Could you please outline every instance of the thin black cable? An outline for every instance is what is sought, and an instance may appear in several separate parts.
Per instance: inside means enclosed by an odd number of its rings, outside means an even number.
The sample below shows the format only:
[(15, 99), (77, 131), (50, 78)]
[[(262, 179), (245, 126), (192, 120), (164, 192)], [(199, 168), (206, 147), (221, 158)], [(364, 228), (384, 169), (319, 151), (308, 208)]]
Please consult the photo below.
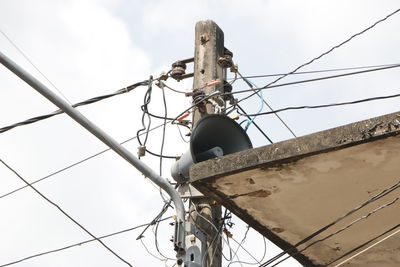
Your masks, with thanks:
[(272, 265), (272, 267), (276, 266), (290, 258), (294, 256), (303, 252), (312, 246), (313, 246), (318, 243), (322, 242), (332, 237), (333, 236), (338, 234), (344, 231), (363, 220), (367, 219), (370, 216), (377, 212), (394, 204), (399, 200), (400, 200), (400, 196), (399, 196), (387, 203), (376, 208), (369, 212), (365, 215), (360, 217), (343, 227), (328, 235), (324, 237), (314, 241), (309, 244), (302, 249), (292, 254)]
[[(253, 121), (252, 123), (254, 124), (254, 125), (259, 131), (270, 143), (271, 144), (273, 144), (273, 142), (261, 128)], [(250, 118), (250, 114), (249, 116), (241, 106), (237, 104), (237, 107), (242, 111), (244, 116), (246, 116), (249, 120)]]
[[(148, 105), (150, 104), (151, 100), (152, 88), (153, 78), (154, 77), (150, 76), (148, 84), (148, 88), (145, 94), (144, 98), (144, 102), (142, 106), (141, 107), (142, 112), (143, 112), (141, 121), (142, 123), (142, 128), (137, 131), (137, 140), (140, 145), (141, 146), (145, 146), (147, 142), (148, 138), (148, 129), (150, 128), (151, 124), (151, 118), (149, 114), (148, 113)], [(146, 135), (143, 144), (139, 137), (141, 132), (142, 132), (146, 130)], [(146, 114), (147, 116), (148, 123), (146, 126), (145, 120)]]
[(154, 236), (154, 240), (156, 249), (160, 256), (161, 256), (166, 259), (170, 259), (170, 258), (166, 256), (160, 251), (158, 239), (158, 228), (160, 224), (159, 223), (158, 221), (155, 226)]
[[(385, 67), (399, 65), (400, 63), (393, 63), (389, 64), (381, 64), (377, 65), (361, 66), (354, 67), (334, 68), (330, 69), (314, 70), (308, 71), (296, 72), (289, 75), (298, 75), (311, 74), (329, 72), (334, 72), (350, 70), (366, 69), (375, 68)], [(273, 77), (285, 75), (285, 73), (277, 73), (275, 74), (264, 74), (247, 76), (241, 77), (236, 78), (238, 79), (249, 79), (260, 78)]]
[[(274, 113), (275, 115), (293, 136), (294, 137), (296, 138), (297, 137), (293, 130), (289, 127), (287, 123), (276, 113)], [(274, 110), (267, 102), (262, 96), (262, 93), (260, 96), (259, 91), (261, 90), (258, 90), (258, 91), (256, 94), (271, 111), (275, 111)], [(248, 81), (245, 77), (244, 80), (246, 83), (251, 89), (251, 90), (255, 91), (255, 89), (250, 81)], [(252, 119), (249, 118), (252, 123), (254, 123), (254, 119), (257, 117), (253, 117)], [(236, 72), (240, 75), (239, 76), (243, 78), (242, 74), (238, 71)], [(247, 127), (250, 125), (248, 123), (248, 125)], [(247, 128), (245, 129), (247, 130)]]
[(170, 206), (171, 200), (168, 201), (170, 202), (164, 203), (164, 204), (161, 210), (157, 215), (146, 227), (137, 237), (136, 240), (138, 240), (144, 237), (144, 235), (143, 235), (147, 230), (149, 227), (149, 226), (153, 225), (160, 219)]
[(166, 126), (168, 114), (168, 111), (167, 106), (165, 93), (164, 89), (161, 88), (163, 100), (164, 110), (164, 119), (162, 136), (160, 152), (159, 166), (160, 172), (159, 170), (160, 176), (162, 176), (162, 168), (163, 152), (165, 140)]
[[(380, 23), (386, 20), (400, 11), (400, 9), (396, 10), (385, 17), (377, 21), (368, 27), (361, 31), (355, 34), (354, 34), (349, 38), (339, 44), (334, 46), (325, 52), (305, 63), (299, 66), (292, 71), (288, 73), (285, 74), (264, 86), (263, 88), (266, 88), (277, 82), (282, 79), (296, 72), (300, 69), (310, 64), (328, 54), (334, 50), (340, 47), (349, 42), (356, 37), (361, 35), (369, 30), (373, 28)], [(246, 99), (254, 95), (257, 91), (256, 92), (245, 98)]]
[(286, 254), (290, 254), (293, 252), (295, 252), (297, 247), (312, 239), (314, 237), (325, 231), (345, 218), (349, 216), (358, 210), (379, 199), (397, 189), (400, 188), (400, 179), (399, 181), (392, 185), (386, 188), (366, 201), (355, 207), (354, 208), (343, 215), (337, 218), (337, 219), (321, 228), (308, 236), (289, 248), (273, 257), (268, 260), (259, 266), (261, 267), (265, 267), (270, 264), (277, 260)]
[[(35, 254), (15, 261), (0, 265), (0, 267), (4, 267), (16, 264), (31, 259), (49, 254), (55, 253), (75, 247), (83, 245), (98, 240), (93, 238), (94, 239), (89, 239), (81, 242), (59, 248)], [(144, 227), (148, 225), (148, 223), (129, 228), (109, 234), (102, 236), (98, 237), (98, 239), (103, 239), (117, 235), (128, 232)], [(170, 219), (170, 217), (166, 217), (168, 218), (161, 219), (158, 221), (164, 221), (168, 219)]]
[[(78, 103), (72, 105), (74, 108), (86, 105), (92, 104), (99, 101), (115, 96), (130, 92), (132, 90), (140, 86), (144, 86), (148, 84), (148, 80), (144, 80), (146, 81), (139, 82), (131, 85), (127, 87), (116, 91), (116, 92), (100, 96), (94, 97)], [(48, 114), (47, 114), (34, 117), (28, 119), (20, 122), (14, 123), (10, 125), (0, 128), (0, 133), (3, 133), (16, 127), (17, 127), (34, 123), (54, 116), (57, 115), (64, 113), (64, 111), (62, 110), (57, 110), (53, 112)]]
[(274, 111), (264, 112), (257, 114), (243, 114), (239, 113), (240, 115), (253, 116), (267, 115), (290, 110), (310, 109), (325, 108), (339, 106), (345, 105), (349, 105), (378, 100), (400, 97), (400, 94), (392, 94), (394, 95), (380, 96), (362, 99), (351, 101), (335, 103), (318, 105), (311, 105), (297, 106), (289, 107), (278, 109)]
[(5, 166), (24, 182), (27, 185), (44, 199), (48, 202), (55, 207), (70, 220), (89, 235), (93, 238), (95, 239), (104, 247), (119, 259), (127, 265), (132, 267), (132, 265), (127, 261), (120, 256), (114, 251), (99, 239), (95, 236), (88, 230), (86, 228), (73, 218), (58, 205), (52, 201), (44, 195), (23, 178), (23, 177), (1, 159), (0, 158), (0, 162)]
[[(312, 82), (343, 77), (355, 75), (368, 73), (371, 72), (385, 70), (400, 67), (400, 64), (391, 66), (372, 69), (362, 71), (352, 72), (328, 76), (326, 76), (315, 78), (297, 81), (275, 85), (270, 85), (272, 86), (258, 88), (242, 90), (229, 93), (221, 94), (222, 95), (231, 95), (249, 92), (253, 92), (255, 90), (262, 90), (293, 85)], [(245, 100), (249, 97), (255, 95), (253, 94), (241, 99), (236, 103), (239, 103)], [(231, 108), (235, 107), (233, 105)]]
[(341, 259), (363, 247), (374, 241), (379, 238), (396, 229), (399, 227), (400, 227), (400, 224), (398, 224), (394, 226), (387, 230), (375, 237), (354, 248), (349, 251), (341, 256), (333, 260), (324, 266), (328, 266), (337, 261)]
[[(100, 155), (106, 152), (111, 150), (111, 148), (107, 148), (88, 157), (82, 159), (65, 167), (58, 170), (49, 174), (30, 183), (30, 185), (32, 185), (47, 179), (53, 176), (69, 169), (87, 161)], [(30, 186), (28, 185), (24, 185), (0, 196), (0, 199), (4, 198), (17, 192)], [(133, 140), (137, 138), (138, 137), (134, 136), (120, 143), (121, 145)], [(164, 125), (162, 124), (159, 125), (149, 130), (152, 131)], [(143, 135), (144, 133), (140, 134)]]
[[(148, 88), (145, 94), (144, 98), (144, 102), (142, 106), (141, 107), (142, 113), (143, 111), (142, 118), (142, 128), (137, 131), (137, 140), (139, 144), (139, 145), (144, 147), (145, 151), (154, 156), (161, 158), (176, 159), (176, 157), (174, 156), (167, 156), (160, 154), (155, 153), (151, 151), (146, 148), (146, 144), (148, 139), (148, 135), (151, 124), (151, 118), (152, 116), (160, 119), (169, 120), (174, 120), (171, 118), (167, 118), (167, 116), (163, 117), (152, 114), (149, 113), (148, 108), (149, 103), (150, 104), (151, 100), (152, 88), (153, 78), (154, 77), (150, 76), (148, 84)], [(143, 143), (140, 139), (140, 134), (142, 131), (146, 131), (146, 135)], [(148, 123), (146, 125), (145, 121), (145, 117), (147, 116)]]

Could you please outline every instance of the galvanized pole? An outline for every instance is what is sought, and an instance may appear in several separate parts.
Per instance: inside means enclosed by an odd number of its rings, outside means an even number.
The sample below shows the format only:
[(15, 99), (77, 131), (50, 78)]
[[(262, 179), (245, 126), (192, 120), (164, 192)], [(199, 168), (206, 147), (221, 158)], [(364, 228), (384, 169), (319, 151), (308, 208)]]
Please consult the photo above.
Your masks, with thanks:
[(175, 206), (177, 215), (178, 234), (178, 238), (182, 240), (175, 240), (175, 245), (183, 249), (183, 244), (184, 230), (183, 223), (185, 220), (185, 209), (181, 198), (177, 191), (171, 186), (167, 180), (161, 177), (149, 167), (137, 158), (128, 150), (122, 146), (110, 136), (103, 131), (85, 117), (77, 110), (72, 107), (43, 84), (20, 67), (10, 59), (0, 52), (0, 62), (7, 68), (23, 80), (42, 95), (62, 110), (77, 122), (85, 128), (118, 154), (132, 165), (143, 174), (165, 191), (171, 198)]
[[(194, 79), (193, 88), (204, 88), (200, 91), (194, 90), (194, 96), (202, 93), (209, 94), (221, 88), (224, 80), (226, 80), (226, 70), (218, 64), (218, 59), (224, 56), (224, 35), (222, 31), (215, 22), (209, 20), (207, 21), (201, 21), (196, 24), (195, 31), (195, 45), (194, 68)], [(216, 204), (214, 200), (204, 197), (192, 199), (192, 206), (190, 212), (193, 223), (207, 235), (207, 248), (206, 257), (204, 258), (203, 267), (221, 267), (222, 261), (222, 242), (220, 229), (221, 221), (221, 206)], [(193, 124), (195, 128), (198, 120), (205, 115), (215, 113), (215, 106), (211, 104), (206, 104), (205, 107), (201, 107), (196, 110), (193, 115)], [(217, 80), (222, 82), (218, 84), (210, 86), (206, 86), (209, 82)]]

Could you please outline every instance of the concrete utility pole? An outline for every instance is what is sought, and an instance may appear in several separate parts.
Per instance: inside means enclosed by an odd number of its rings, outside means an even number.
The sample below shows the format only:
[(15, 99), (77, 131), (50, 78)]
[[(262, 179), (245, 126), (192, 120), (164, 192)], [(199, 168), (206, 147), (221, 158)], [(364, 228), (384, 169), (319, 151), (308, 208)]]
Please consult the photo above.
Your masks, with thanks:
[[(219, 80), (222, 82), (226, 80), (226, 70), (217, 63), (220, 58), (224, 56), (225, 51), (224, 44), (224, 35), (222, 31), (215, 22), (208, 20), (197, 22), (195, 29), (195, 42), (193, 94), (194, 100), (197, 95), (202, 93), (209, 94), (222, 87), (223, 83), (212, 86), (206, 86), (210, 81)], [(196, 226), (207, 236), (207, 246), (208, 250), (202, 266), (207, 267), (221, 267), (222, 255), (222, 241), (220, 237), (221, 213), (221, 206), (216, 204), (214, 200), (204, 197), (191, 199), (193, 204), (190, 208), (191, 217)], [(197, 109), (193, 114), (193, 127), (196, 127), (196, 123), (202, 116), (215, 113), (215, 107), (211, 104), (207, 104)], [(195, 88), (203, 88), (201, 91)], [(225, 102), (221, 105), (225, 106)], [(212, 222), (214, 226), (210, 224)]]

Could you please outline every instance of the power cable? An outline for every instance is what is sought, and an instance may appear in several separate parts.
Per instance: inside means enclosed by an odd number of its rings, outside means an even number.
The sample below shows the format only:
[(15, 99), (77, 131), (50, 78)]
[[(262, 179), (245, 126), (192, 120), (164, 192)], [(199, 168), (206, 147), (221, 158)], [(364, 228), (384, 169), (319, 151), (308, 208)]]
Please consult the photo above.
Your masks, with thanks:
[[(262, 94), (262, 90), (258, 90), (258, 92), (256, 92), (256, 95), (261, 99), (262, 103), (263, 104), (265, 104), (271, 111), (275, 111), (274, 110), (267, 102), (264, 98)], [(295, 138), (297, 137), (293, 130), (289, 127), (285, 121), (276, 113), (274, 113), (275, 115), (281, 122), (289, 131)], [(246, 78), (245, 79), (239, 71), (236, 72), (241, 76), (251, 89), (255, 91), (253, 84), (254, 86), (254, 84)], [(253, 116), (250, 120), (245, 127), (245, 131), (249, 127), (251, 123), (253, 123), (255, 119), (258, 116)], [(261, 105), (260, 110), (259, 108), (258, 114), (261, 113), (262, 109), (263, 109), (263, 105)], [(261, 95), (258, 93), (261, 92)]]
[[(103, 239), (117, 235), (128, 232), (147, 226), (149, 224), (144, 224), (129, 228), (109, 234), (101, 236), (96, 239), (89, 239), (78, 243), (76, 243), (56, 249), (51, 250), (35, 254), (15, 261), (0, 265), (0, 267), (4, 267), (13, 265), (27, 260), (46, 255), (51, 254), (65, 250), (75, 247), (79, 246), (96, 241), (97, 241), (97, 239)], [(170, 219), (169, 217), (167, 218), (161, 219), (160, 222), (165, 220)]]
[[(300, 69), (308, 65), (309, 65), (315, 61), (330, 53), (336, 49), (351, 41), (353, 39), (363, 34), (373, 28), (380, 23), (386, 20), (400, 11), (400, 9), (396, 10), (385, 17), (375, 22), (371, 25), (363, 30), (353, 35), (344, 41), (339, 44), (334, 46), (325, 52), (305, 63), (299, 66), (292, 71), (283, 75), (271, 82), (264, 86), (263, 89), (269, 87), (277, 82), (282, 79), (296, 72)], [(256, 94), (257, 90), (256, 92), (245, 98), (242, 101)]]
[(44, 195), (23, 178), (23, 177), (1, 159), (0, 158), (0, 162), (5, 166), (24, 182), (27, 185), (44, 199), (49, 203), (55, 207), (70, 220), (89, 235), (93, 238), (97, 240), (101, 245), (114, 255), (120, 260), (129, 266), (132, 267), (132, 265), (127, 261), (120, 256), (114, 251), (99, 239), (95, 236), (88, 230), (86, 228), (73, 218), (58, 205), (54, 202), (52, 201)]
[(259, 266), (261, 267), (265, 267), (270, 264), (277, 260), (286, 254), (290, 254), (296, 251), (296, 248), (301, 245), (310, 240), (321, 233), (325, 231), (336, 224), (352, 214), (357, 211), (371, 203), (383, 197), (397, 189), (400, 188), (400, 180), (392, 185), (386, 188), (366, 201), (360, 204), (349, 211), (332, 222), (328, 224), (311, 234), (294, 245), (282, 252), (271, 258)]
[(161, 155), (159, 162), (160, 160), (159, 167), (160, 171), (159, 172), (161, 177), (162, 175), (162, 167), (163, 153), (165, 140), (166, 128), (168, 112), (167, 106), (165, 93), (164, 89), (161, 88), (163, 100), (164, 112), (164, 119), (162, 136), (160, 152), (160, 157)]
[(273, 265), (272, 266), (272, 267), (276, 266), (281, 263), (290, 258), (304, 251), (318, 243), (322, 242), (344, 231), (363, 220), (367, 219), (370, 216), (377, 212), (394, 204), (400, 199), (400, 195), (391, 201), (376, 208), (369, 212), (365, 215), (360, 217), (355, 220), (354, 220), (345, 226), (326, 236), (325, 237), (312, 242), (302, 249), (292, 254), (281, 260)]
[[(69, 169), (87, 161), (96, 157), (106, 152), (111, 150), (111, 148), (108, 148), (103, 150), (92, 155), (82, 159), (71, 164), (58, 170), (47, 175), (32, 182), (28, 185), (24, 185), (0, 196), (0, 200), (1, 199), (8, 196), (13, 194), (32, 185), (47, 179), (53, 176)], [(121, 142), (120, 144), (124, 144), (137, 138), (138, 137), (134, 136)], [(154, 127), (153, 128), (149, 130), (152, 131), (163, 126), (163, 124), (159, 125)], [(144, 133), (140, 134), (143, 135)]]
[[(328, 69), (316, 70), (297, 72), (290, 74), (292, 75), (300, 75), (311, 74), (329, 72), (334, 72), (352, 70), (366, 69), (375, 68), (386, 67), (390, 66), (399, 65), (400, 63), (393, 63), (389, 64), (384, 64), (372, 65), (364, 66), (350, 67), (336, 68)], [(269, 74), (251, 75), (249, 76), (239, 77), (236, 79), (251, 79), (260, 78), (273, 77), (285, 75), (285, 73), (277, 73), (275, 74)]]
[[(145, 94), (144, 98), (144, 102), (142, 106), (141, 107), (142, 112), (143, 112), (141, 121), (142, 123), (142, 127), (144, 128), (139, 129), (136, 134), (137, 138), (136, 138), (140, 146), (146, 147), (146, 145), (148, 138), (149, 130), (151, 126), (151, 118), (149, 114), (148, 113), (148, 105), (150, 104), (151, 100), (152, 88), (153, 78), (154, 77), (150, 76), (148, 84), (148, 88)], [(146, 131), (144, 142), (143, 143), (140, 139), (140, 133), (144, 131)], [(147, 118), (148, 122), (146, 126), (145, 119), (145, 118), (147, 114)], [(139, 158), (140, 160), (140, 155)]]
[[(146, 144), (148, 139), (148, 135), (151, 124), (151, 116), (156, 117), (162, 119), (164, 119), (164, 124), (168, 118), (166, 114), (164, 117), (157, 116), (149, 113), (148, 109), (148, 105), (149, 105), (151, 101), (152, 89), (153, 78), (154, 77), (150, 76), (148, 84), (148, 88), (145, 94), (144, 98), (144, 102), (142, 106), (141, 107), (142, 113), (143, 111), (142, 118), (142, 128), (137, 131), (137, 138), (136, 138), (141, 148), (142, 149), (143, 149), (150, 154), (154, 156), (156, 156), (160, 158), (176, 159), (176, 157), (174, 156), (167, 156), (150, 151), (146, 148)], [(142, 132), (145, 131), (146, 133), (145, 138), (143, 142), (140, 140), (140, 133)], [(147, 115), (147, 119), (148, 123), (146, 125), (145, 118)], [(145, 154), (139, 154), (139, 160), (141, 158), (140, 157), (144, 155)], [(164, 137), (165, 131), (165, 127), (164, 125), (163, 135)], [(162, 165), (162, 159), (161, 161), (160, 165), (161, 163)]]
[[(355, 75), (384, 70), (400, 67), (400, 64), (396, 65), (394, 65), (383, 67), (372, 69), (362, 71), (352, 72), (334, 75), (302, 80), (292, 82), (273, 85), (266, 87), (242, 90), (229, 93), (225, 93), (220, 95), (231, 95), (249, 92), (251, 92), (268, 89), (281, 87), (299, 84), (312, 82), (343, 77)], [(246, 97), (241, 99), (236, 103), (239, 103), (247, 99), (249, 97)], [(232, 109), (234, 106), (233, 104)]]
[[(143, 86), (148, 85), (148, 80), (144, 80), (146, 81), (139, 82), (118, 90), (113, 93), (108, 94), (91, 98), (81, 102), (72, 105), (73, 108), (91, 104), (105, 99), (126, 93), (127, 93), (136, 88), (140, 86)], [(62, 110), (58, 110), (51, 113), (34, 117), (31, 118), (20, 122), (16, 123), (0, 128), (0, 133), (3, 133), (16, 127), (26, 125), (33, 123), (64, 113), (64, 111)]]
[(70, 105), (72, 105), (70, 101), (68, 99), (56, 85), (52, 82), (47, 77), (29, 58), (11, 39), (4, 31), (0, 29), (1, 34), (8, 40), (11, 44), (27, 61), (45, 78), (53, 87)]
[(400, 97), (400, 94), (392, 94), (394, 95), (380, 96), (362, 99), (351, 101), (335, 103), (327, 104), (315, 105), (311, 105), (297, 106), (289, 107), (278, 109), (274, 111), (264, 112), (257, 114), (243, 114), (239, 113), (240, 115), (253, 116), (267, 115), (281, 112), (291, 110), (310, 109), (325, 108), (338, 106), (347, 105), (357, 104), (360, 103), (373, 101), (387, 99), (393, 98)]
[(389, 238), (400, 232), (400, 229), (392, 233), (384, 238), (383, 238), (377, 242), (373, 244), (361, 251), (352, 256), (347, 259), (336, 265), (334, 266), (336, 267), (340, 266), (350, 260), (358, 256), (375, 246)]
[[(258, 125), (258, 124), (253, 121), (252, 124), (253, 122), (253, 124), (259, 131), (270, 143), (271, 144), (273, 144), (273, 142), (268, 136)], [(248, 115), (242, 107), (238, 104), (237, 105), (238, 109), (240, 109), (244, 116), (245, 116), (250, 119), (250, 115)]]
[[(328, 266), (341, 259), (362, 248), (370, 243), (387, 234), (393, 231), (399, 227), (400, 227), (400, 224), (398, 224), (392, 227), (375, 237), (354, 248), (349, 251), (341, 256), (333, 260), (324, 266)], [(395, 232), (396, 233), (399, 231)]]

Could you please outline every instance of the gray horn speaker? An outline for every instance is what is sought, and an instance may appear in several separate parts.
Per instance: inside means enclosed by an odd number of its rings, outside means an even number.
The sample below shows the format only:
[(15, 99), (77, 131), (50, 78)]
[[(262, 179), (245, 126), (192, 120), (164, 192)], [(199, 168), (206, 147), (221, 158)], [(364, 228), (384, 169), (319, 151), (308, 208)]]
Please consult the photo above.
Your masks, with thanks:
[(172, 165), (171, 170), (172, 177), (179, 183), (186, 182), (189, 180), (189, 168), (193, 164), (217, 157), (253, 148), (251, 142), (245, 131), (235, 121), (224, 115), (216, 114), (207, 115), (200, 119), (197, 123), (191, 134), (190, 143), (190, 148), (187, 152), (183, 154), (181, 158)]

